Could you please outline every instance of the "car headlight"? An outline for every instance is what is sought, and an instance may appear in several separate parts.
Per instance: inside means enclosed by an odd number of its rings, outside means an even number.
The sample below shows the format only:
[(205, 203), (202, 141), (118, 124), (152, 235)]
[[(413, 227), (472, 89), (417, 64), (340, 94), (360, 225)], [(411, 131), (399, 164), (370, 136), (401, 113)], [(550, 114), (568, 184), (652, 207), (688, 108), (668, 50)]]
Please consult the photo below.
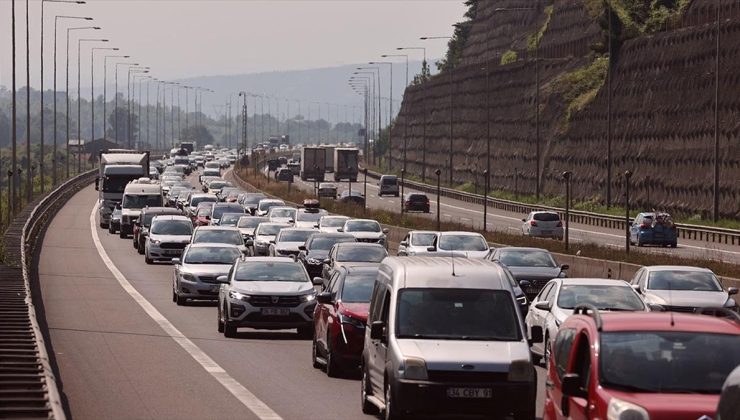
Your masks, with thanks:
[(231, 290), (233, 291), (229, 291), (229, 298), (236, 300), (239, 300), (243, 301), (248, 302), (252, 299), (250, 295), (243, 294), (239, 292), (235, 291)]
[(644, 408), (638, 405), (615, 398), (612, 398), (609, 402), (607, 409), (607, 420), (649, 420), (649, 414)]
[(161, 244), (161, 241), (156, 239), (152, 239), (150, 240), (152, 244), (157, 245)]
[(405, 358), (404, 361), (402, 375), (405, 379), (416, 380), (427, 380), (428, 378), (427, 370), (425, 361), (423, 359), (410, 357), (411, 358)]
[(365, 324), (361, 321), (357, 319), (341, 314), (339, 316), (339, 320), (341, 324), (347, 324), (359, 329), (363, 329), (365, 328)]
[(309, 293), (301, 296), (301, 301), (306, 302), (310, 302), (314, 301), (316, 297), (316, 292), (314, 291), (312, 291)]
[(531, 362), (527, 360), (516, 360), (511, 363), (510, 368), (508, 375), (508, 381), (515, 382), (530, 382), (534, 380), (534, 368)]
[(181, 273), (181, 276), (182, 280), (193, 282), (197, 281), (196, 280), (195, 276), (193, 274), (187, 273)]
[(312, 258), (308, 258), (306, 261), (309, 263), (307, 264), (315, 265), (319, 265), (323, 263), (322, 261)]

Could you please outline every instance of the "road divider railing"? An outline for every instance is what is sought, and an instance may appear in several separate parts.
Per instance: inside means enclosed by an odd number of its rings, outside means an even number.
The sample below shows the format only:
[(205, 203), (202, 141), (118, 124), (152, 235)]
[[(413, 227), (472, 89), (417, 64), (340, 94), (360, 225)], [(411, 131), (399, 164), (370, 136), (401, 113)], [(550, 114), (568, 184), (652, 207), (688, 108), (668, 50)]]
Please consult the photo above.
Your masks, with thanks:
[[(696, 225), (686, 224), (676, 224), (679, 238), (702, 241), (720, 244), (740, 245), (740, 230)], [(570, 209), (570, 222), (611, 229), (625, 231), (626, 227), (625, 217), (615, 216)], [(565, 209), (561, 208), (523, 203), (509, 200), (487, 197), (487, 207), (510, 212), (525, 215), (533, 211), (554, 211), (564, 217)], [(444, 187), (439, 189), (441, 196), (465, 202), (473, 203), (483, 206), (484, 198), (483, 194), (476, 194)], [(436, 195), (438, 188), (434, 185), (403, 179), (404, 187)], [(382, 174), (368, 170), (367, 177), (375, 179), (379, 179)]]
[(33, 302), (32, 292), (39, 289), (32, 287), (33, 275), (36, 266), (34, 260), (45, 228), (55, 214), (75, 192), (93, 182), (97, 170), (91, 170), (68, 180), (44, 196), (38, 198), (27, 206), (13, 221), (3, 237), (6, 264), (0, 267), (0, 372), (0, 418), (44, 418), (62, 420), (66, 418), (46, 344), (44, 331), (40, 325), (45, 323), (37, 317), (37, 310)]

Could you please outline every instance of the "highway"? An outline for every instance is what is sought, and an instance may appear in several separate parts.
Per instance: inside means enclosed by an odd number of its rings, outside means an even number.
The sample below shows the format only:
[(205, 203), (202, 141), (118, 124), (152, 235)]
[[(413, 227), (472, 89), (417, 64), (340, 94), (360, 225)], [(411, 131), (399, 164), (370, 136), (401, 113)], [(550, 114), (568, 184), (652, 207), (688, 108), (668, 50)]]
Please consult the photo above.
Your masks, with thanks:
[[(311, 367), (311, 341), (298, 339), (294, 331), (264, 332), (240, 330), (239, 339), (226, 339), (216, 330), (216, 308), (208, 304), (177, 306), (171, 301), (173, 266), (168, 263), (146, 265), (130, 243), (98, 227), (94, 215), (97, 193), (91, 185), (73, 196), (50, 224), (44, 240), (39, 263), (39, 282), (55, 360), (68, 412), (75, 419), (215, 418), (304, 419), (340, 419), (373, 418), (362, 414), (359, 399), (359, 382), (357, 378), (334, 379)], [(538, 414), (542, 413), (544, 370), (538, 367)]]
[[(682, 257), (724, 261), (739, 264), (740, 260), (740, 248), (736, 245), (720, 244), (703, 241), (679, 239), (679, 243), (676, 249), (656, 247), (630, 247), (637, 252), (667, 254)], [(593, 243), (617, 249), (625, 249), (625, 233), (618, 230), (575, 223), (571, 223), (570, 232), (570, 239), (574, 246), (582, 250), (582, 256), (588, 256), (588, 248), (586, 244)], [(448, 198), (440, 197), (441, 219), (444, 222), (460, 223), (464, 229), (483, 229), (483, 206)], [(506, 232), (512, 234), (521, 234), (522, 218), (527, 216), (488, 207), (487, 230)], [(400, 198), (390, 196), (378, 197), (377, 179), (367, 178), (367, 203), (369, 207), (399, 212), (401, 207)], [(423, 217), (436, 218), (437, 197), (427, 193), (431, 203), (431, 214), (418, 214)], [(314, 191), (314, 182), (302, 182), (297, 176), (294, 185), (306, 191)], [(363, 176), (360, 175), (357, 183), (353, 183), (352, 190), (363, 192)], [(336, 184), (340, 193), (348, 188), (348, 183), (344, 181)], [(332, 174), (326, 174), (327, 182), (332, 182), (333, 178)], [(404, 188), (405, 193), (419, 191), (409, 188)]]

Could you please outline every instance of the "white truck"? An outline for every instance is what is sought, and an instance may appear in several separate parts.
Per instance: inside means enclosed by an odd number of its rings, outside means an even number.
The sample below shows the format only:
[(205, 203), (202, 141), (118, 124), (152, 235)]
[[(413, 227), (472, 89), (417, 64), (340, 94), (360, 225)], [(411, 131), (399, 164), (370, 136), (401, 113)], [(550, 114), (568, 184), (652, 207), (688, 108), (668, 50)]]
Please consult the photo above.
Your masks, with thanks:
[(335, 168), (335, 161), (334, 163), (335, 154), (334, 156), (335, 146), (325, 145), (321, 147), (325, 150), (326, 157), (325, 160), (325, 170), (328, 174), (334, 172)]
[(335, 181), (348, 180), (352, 182), (356, 182), (358, 177), (359, 167), (359, 150), (355, 148), (336, 148), (334, 151), (334, 162), (335, 166), (334, 171), (334, 177)]
[(149, 176), (150, 155), (148, 151), (144, 152), (124, 149), (101, 150), (99, 157), (99, 172), (95, 182), (95, 187), (99, 194), (99, 226), (107, 228), (114, 209), (122, 200), (125, 187), (130, 181)]
[(312, 147), (306, 146), (301, 149), (301, 167), (300, 176), (302, 181), (306, 181), (311, 180), (319, 182), (323, 182), (325, 178), (325, 171), (326, 153), (324, 147)]

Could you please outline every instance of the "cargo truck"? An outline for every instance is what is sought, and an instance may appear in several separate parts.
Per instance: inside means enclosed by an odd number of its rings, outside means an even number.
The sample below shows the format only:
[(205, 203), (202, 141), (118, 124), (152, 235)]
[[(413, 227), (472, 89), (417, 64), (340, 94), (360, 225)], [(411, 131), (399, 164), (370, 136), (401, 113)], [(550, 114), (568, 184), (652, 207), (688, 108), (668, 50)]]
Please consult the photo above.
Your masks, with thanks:
[(358, 175), (359, 169), (358, 163), (359, 161), (359, 150), (355, 148), (336, 148), (334, 151), (334, 161), (335, 165), (334, 176), (335, 181), (349, 180), (356, 183)]
[(125, 187), (130, 181), (149, 176), (150, 164), (150, 152), (122, 149), (100, 150), (99, 157), (99, 173), (96, 178), (95, 187), (99, 194), (99, 226), (107, 228), (114, 209), (122, 200)]
[(325, 170), (328, 174), (334, 172), (335, 168), (335, 164), (334, 160), (335, 156), (334, 154), (335, 146), (331, 146), (325, 145), (326, 146), (321, 146), (324, 148), (326, 156)]
[(301, 149), (301, 167), (300, 176), (302, 181), (306, 181), (311, 180), (320, 182), (324, 181), (325, 174), (326, 152), (323, 147), (305, 147)]

